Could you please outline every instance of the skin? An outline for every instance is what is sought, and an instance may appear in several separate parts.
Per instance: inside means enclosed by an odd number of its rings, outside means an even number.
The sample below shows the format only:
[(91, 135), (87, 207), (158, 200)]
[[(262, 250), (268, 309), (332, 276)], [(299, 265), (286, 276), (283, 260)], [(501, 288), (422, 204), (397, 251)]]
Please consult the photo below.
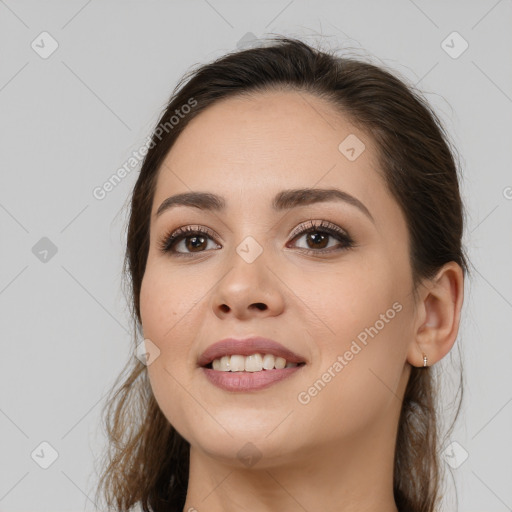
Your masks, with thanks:
[[(143, 335), (158, 347), (161, 354), (147, 367), (153, 392), (165, 416), (191, 445), (189, 487), (184, 510), (233, 511), (397, 511), (393, 496), (393, 459), (400, 406), (412, 365), (423, 366), (423, 352), (432, 366), (449, 352), (457, 336), (463, 296), (462, 268), (451, 261), (413, 295), (405, 217), (381, 178), (373, 141), (324, 100), (303, 92), (275, 91), (219, 101), (190, 122), (167, 156), (158, 176), (150, 228), (150, 248), (140, 298)], [(291, 377), (264, 390), (240, 393), (224, 391), (208, 383), (196, 361), (209, 345), (228, 336), (244, 338), (252, 334), (272, 338), (304, 357), (307, 364)], [(273, 212), (270, 203), (275, 194), (287, 188), (340, 188), (364, 202), (375, 222), (351, 204), (333, 201), (303, 206), (284, 212)], [(298, 400), (299, 393), (306, 391), (348, 350), (363, 330), (374, 325), (397, 302), (403, 307), (362, 348), (306, 405)], [(327, 253), (343, 243), (330, 235), (327, 249), (318, 249), (304, 234), (291, 239), (292, 230), (310, 221), (328, 221), (349, 232), (356, 247)], [(158, 244), (171, 230), (190, 225), (209, 227), (217, 236), (197, 252), (182, 239), (174, 249), (190, 254), (188, 258), (160, 252)], [(155, 217), (159, 205), (170, 195), (193, 191), (213, 192), (226, 198), (226, 212), (212, 212), (182, 205)], [(355, 161), (349, 161), (337, 147), (350, 134), (355, 134), (367, 147)], [(254, 238), (264, 251), (253, 263), (247, 263), (235, 250), (248, 235)], [(258, 461), (249, 466), (236, 455), (247, 443)]]

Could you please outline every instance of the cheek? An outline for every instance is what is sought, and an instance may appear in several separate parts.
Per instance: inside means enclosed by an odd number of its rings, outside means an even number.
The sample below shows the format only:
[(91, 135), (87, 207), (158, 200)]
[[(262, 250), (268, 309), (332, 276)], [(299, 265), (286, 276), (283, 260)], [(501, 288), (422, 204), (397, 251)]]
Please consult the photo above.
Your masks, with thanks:
[(315, 313), (316, 319), (315, 326), (321, 321), (317, 335), (312, 330), (311, 334), (322, 344), (321, 331), (325, 340), (321, 352), (331, 354), (333, 349), (340, 350), (350, 345), (350, 341), (360, 335), (361, 342), (378, 332), (378, 337), (385, 337), (393, 329), (392, 324), (396, 324), (398, 317), (403, 316), (399, 310), (404, 308), (404, 300), (408, 294), (409, 284), (404, 276), (399, 274), (395, 266), (388, 264), (381, 254), (378, 258), (359, 258), (347, 262), (339, 271), (333, 273), (331, 268), (323, 272), (315, 272), (314, 278), (304, 280), (304, 275), (295, 278), (293, 287), (308, 311)]
[(201, 289), (190, 275), (185, 278), (183, 272), (175, 271), (171, 272), (166, 264), (153, 263), (149, 260), (141, 285), (140, 303), (141, 318), (145, 336), (163, 343), (168, 339), (172, 339), (172, 335), (181, 322), (186, 322), (192, 307), (201, 298)]
[(181, 383), (194, 364), (192, 348), (201, 324), (198, 320), (198, 314), (202, 314), (200, 301), (204, 293), (198, 276), (197, 283), (192, 275), (177, 271), (171, 272), (167, 266), (156, 263), (149, 264), (141, 284), (140, 307), (144, 337), (156, 345), (160, 352), (159, 358), (149, 369), (150, 373), (161, 372), (163, 380), (170, 380), (166, 370), (179, 377)]
[(195, 283), (192, 277), (179, 277), (179, 272), (170, 273), (168, 268), (149, 262), (141, 285), (140, 300), (141, 319), (145, 338), (150, 340), (159, 348), (159, 355), (147, 369), (152, 390), (159, 407), (170, 423), (187, 439), (194, 423), (200, 424), (204, 419), (204, 411), (194, 403), (187, 391), (191, 386), (191, 375), (195, 362), (192, 357), (191, 345), (196, 337), (200, 324), (197, 320), (197, 312), (194, 306), (204, 294), (199, 282)]
[(381, 309), (375, 308), (378, 315), (366, 313), (345, 322), (340, 318), (335, 327), (337, 331), (333, 342), (328, 344), (320, 340), (316, 343), (322, 343), (320, 364), (315, 364), (307, 378), (302, 382), (301, 392), (297, 397), (299, 410), (306, 426), (310, 424), (321, 431), (316, 433), (320, 438), (335, 440), (340, 436), (345, 437), (355, 436), (385, 423), (384, 419), (398, 413), (401, 401), (403, 374), (406, 357), (404, 334), (407, 324), (406, 311), (395, 303), (395, 310), (391, 305), (382, 309), (387, 322), (379, 317)]
[(325, 293), (320, 303), (324, 305), (316, 310), (323, 323), (322, 334), (311, 331), (318, 349), (318, 362), (313, 365), (313, 377), (303, 384), (303, 394), (299, 403), (305, 404), (311, 415), (320, 415), (328, 408), (333, 412), (326, 422), (326, 433), (336, 431), (336, 425), (345, 424), (350, 430), (361, 428), (373, 418), (395, 406), (400, 393), (399, 388), (406, 359), (407, 347), (410, 337), (409, 323), (412, 312), (408, 300), (409, 283), (403, 275), (398, 275), (396, 267), (385, 265), (382, 259), (373, 265), (350, 268), (350, 272), (335, 276), (334, 282), (324, 283)]

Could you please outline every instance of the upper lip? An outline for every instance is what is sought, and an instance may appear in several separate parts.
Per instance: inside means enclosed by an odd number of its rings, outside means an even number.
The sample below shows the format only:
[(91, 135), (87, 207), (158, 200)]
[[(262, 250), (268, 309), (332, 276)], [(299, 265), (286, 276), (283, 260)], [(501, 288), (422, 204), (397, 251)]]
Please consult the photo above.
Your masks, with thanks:
[(265, 354), (271, 354), (275, 356), (284, 358), (287, 362), (298, 363), (304, 363), (305, 361), (303, 357), (295, 353), (274, 340), (256, 336), (244, 339), (227, 338), (219, 341), (209, 346), (198, 359), (198, 365), (204, 367), (213, 361), (227, 355), (237, 355), (248, 356), (256, 353)]

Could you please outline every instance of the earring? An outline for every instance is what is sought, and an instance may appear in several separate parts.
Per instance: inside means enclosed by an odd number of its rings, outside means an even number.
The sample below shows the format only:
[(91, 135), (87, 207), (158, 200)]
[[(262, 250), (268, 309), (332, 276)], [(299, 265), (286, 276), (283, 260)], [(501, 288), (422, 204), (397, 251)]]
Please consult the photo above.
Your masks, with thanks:
[(426, 354), (423, 354), (423, 367), (426, 367), (427, 365), (427, 358)]

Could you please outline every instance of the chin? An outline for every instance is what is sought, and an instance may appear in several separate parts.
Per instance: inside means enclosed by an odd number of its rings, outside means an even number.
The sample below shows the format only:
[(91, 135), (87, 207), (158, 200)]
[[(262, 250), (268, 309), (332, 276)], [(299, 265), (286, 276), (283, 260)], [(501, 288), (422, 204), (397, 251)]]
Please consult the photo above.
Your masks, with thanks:
[[(300, 445), (283, 444), (283, 438), (267, 436), (268, 431), (252, 437), (246, 432), (241, 431), (239, 436), (235, 431), (232, 438), (224, 431), (224, 435), (208, 436), (203, 432), (196, 438), (192, 439), (191, 446), (215, 460), (230, 466), (251, 469), (267, 469), (293, 462), (300, 452)], [(297, 439), (297, 435), (293, 436), (287, 433), (288, 440)]]

